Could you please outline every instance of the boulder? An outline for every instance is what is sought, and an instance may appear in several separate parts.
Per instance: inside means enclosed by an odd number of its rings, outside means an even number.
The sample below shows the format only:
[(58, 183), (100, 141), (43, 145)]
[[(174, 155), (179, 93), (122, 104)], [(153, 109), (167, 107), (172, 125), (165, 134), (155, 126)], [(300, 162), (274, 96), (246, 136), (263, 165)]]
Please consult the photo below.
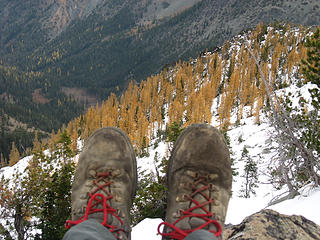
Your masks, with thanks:
[(243, 222), (238, 225), (226, 225), (223, 237), (224, 240), (228, 239), (229, 240), (279, 240), (303, 240), (320, 240), (320, 226), (302, 216), (293, 215), (291, 216), (284, 215), (272, 210), (263, 210), (244, 219)]

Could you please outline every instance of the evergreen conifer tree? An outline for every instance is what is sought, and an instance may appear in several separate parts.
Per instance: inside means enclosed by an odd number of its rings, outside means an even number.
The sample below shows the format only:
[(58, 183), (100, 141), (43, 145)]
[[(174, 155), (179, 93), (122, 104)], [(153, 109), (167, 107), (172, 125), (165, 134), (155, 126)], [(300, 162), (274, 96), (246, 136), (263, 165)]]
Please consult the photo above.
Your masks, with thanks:
[(40, 151), (41, 147), (41, 143), (40, 143), (38, 135), (38, 131), (35, 131), (35, 134), (33, 144), (33, 151)]
[(250, 156), (248, 150), (246, 146), (244, 146), (242, 154), (242, 161), (245, 161), (244, 172), (244, 173), (241, 177), (245, 178), (244, 179), (241, 190), (240, 189), (241, 195), (239, 195), (245, 198), (250, 198), (251, 194), (255, 195), (256, 194), (255, 189), (258, 185), (257, 186), (258, 181), (257, 170), (257, 165)]
[[(303, 132), (303, 137), (307, 144), (309, 148), (316, 151), (319, 160), (320, 152), (320, 111), (319, 113), (320, 105), (320, 28), (318, 28), (312, 37), (307, 39), (305, 45), (307, 48), (307, 60), (302, 60), (303, 66), (302, 71), (306, 81), (316, 85), (315, 87), (309, 90), (311, 97), (311, 104), (313, 108), (308, 115), (309, 118), (304, 119), (308, 127)], [(301, 104), (301, 108), (304, 108), (304, 104)], [(319, 163), (318, 162), (318, 167), (320, 168)]]
[(1, 153), (0, 158), (0, 168), (4, 167), (8, 164), (7, 163), (3, 155), (3, 153)]
[(14, 142), (12, 142), (12, 146), (9, 156), (9, 166), (12, 166), (17, 163), (20, 159), (20, 154)]
[[(75, 168), (72, 158), (74, 155), (70, 147), (71, 141), (65, 130), (49, 155), (42, 152), (43, 151), (34, 152), (34, 156), (29, 162), (24, 174), (20, 173), (16, 173), (12, 176), (11, 185), (8, 180), (0, 179), (0, 219), (7, 219), (6, 224), (6, 229), (11, 229), (12, 233), (10, 232), (8, 236), (17, 236), (17, 240), (23, 240), (28, 238), (37, 239), (61, 239), (65, 232), (64, 223), (66, 219), (70, 218), (71, 212), (71, 186)], [(41, 234), (34, 235), (28, 230), (32, 229), (41, 229)], [(0, 238), (6, 234), (0, 231)], [(31, 218), (35, 216), (38, 218)]]

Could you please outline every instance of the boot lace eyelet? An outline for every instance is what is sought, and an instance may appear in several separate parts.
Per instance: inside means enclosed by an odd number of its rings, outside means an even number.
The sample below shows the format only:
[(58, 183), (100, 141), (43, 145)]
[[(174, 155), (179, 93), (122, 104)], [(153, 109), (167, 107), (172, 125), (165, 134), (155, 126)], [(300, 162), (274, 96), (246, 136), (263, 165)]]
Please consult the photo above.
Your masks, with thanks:
[[(87, 206), (83, 206), (79, 211), (85, 214), (77, 220), (73, 221), (74, 220), (67, 220), (65, 227), (68, 229), (75, 225), (87, 220), (90, 214), (102, 212), (104, 217), (103, 222), (100, 223), (109, 229), (114, 235), (118, 239), (122, 238), (120, 232), (127, 233), (124, 229), (124, 222), (120, 217), (120, 213), (119, 209), (115, 209), (112, 207), (110, 202), (112, 199), (116, 201), (120, 199), (111, 193), (109, 189), (112, 184), (111, 178), (113, 177), (112, 172), (97, 172), (90, 170), (89, 173), (91, 177), (94, 172), (95, 178), (93, 182), (93, 187), (94, 185), (93, 191), (87, 194), (89, 200)], [(121, 225), (112, 225), (108, 224), (109, 217), (115, 217)]]
[[(206, 193), (206, 191), (212, 192), (215, 188), (213, 184), (208, 183), (208, 178), (195, 173), (195, 177), (193, 177), (193, 182), (189, 184), (192, 186), (192, 192), (190, 195), (184, 194), (179, 198), (176, 199), (179, 200), (185, 198), (190, 201), (190, 208), (185, 210), (180, 209), (172, 215), (174, 218), (178, 218), (174, 223), (162, 222), (158, 227), (158, 233), (164, 237), (167, 237), (173, 239), (182, 239), (192, 232), (196, 230), (203, 229), (209, 229), (209, 225), (213, 225), (217, 231), (211, 230), (208, 231), (212, 233), (217, 237), (221, 236), (222, 228), (216, 216), (210, 211), (205, 208), (209, 204), (208, 209), (212, 210), (212, 206), (217, 206), (218, 202)], [(198, 218), (202, 219), (205, 223), (195, 229), (181, 229), (175, 225), (181, 221), (190, 218)], [(160, 231), (160, 226), (165, 225), (167, 229), (172, 229), (172, 231), (164, 233)], [(199, 202), (195, 197), (199, 195), (206, 200), (203, 202)], [(198, 213), (199, 211), (194, 210), (199, 210), (204, 213)]]

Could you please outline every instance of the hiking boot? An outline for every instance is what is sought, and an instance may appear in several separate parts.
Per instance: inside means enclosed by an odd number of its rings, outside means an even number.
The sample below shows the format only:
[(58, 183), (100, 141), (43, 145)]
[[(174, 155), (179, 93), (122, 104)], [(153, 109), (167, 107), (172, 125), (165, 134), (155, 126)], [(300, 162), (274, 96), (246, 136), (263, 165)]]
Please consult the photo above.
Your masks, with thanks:
[[(226, 213), (231, 192), (232, 178), (231, 163), (228, 149), (223, 136), (218, 130), (211, 126), (204, 124), (194, 124), (182, 132), (176, 143), (169, 161), (167, 174), (168, 188), (168, 203), (165, 222), (160, 224), (158, 230), (164, 239), (183, 239), (189, 234), (200, 229), (208, 230), (218, 238), (222, 239), (221, 234), (223, 230)], [(165, 225), (162, 234), (159, 230), (161, 225)]]
[(117, 239), (130, 239), (131, 232), (130, 225), (130, 208), (136, 191), (137, 181), (137, 172), (135, 154), (129, 139), (126, 134), (119, 129), (110, 127), (97, 130), (89, 137), (80, 156), (72, 187), (72, 220), (66, 221), (66, 227), (69, 228), (88, 219), (96, 219), (109, 229)]

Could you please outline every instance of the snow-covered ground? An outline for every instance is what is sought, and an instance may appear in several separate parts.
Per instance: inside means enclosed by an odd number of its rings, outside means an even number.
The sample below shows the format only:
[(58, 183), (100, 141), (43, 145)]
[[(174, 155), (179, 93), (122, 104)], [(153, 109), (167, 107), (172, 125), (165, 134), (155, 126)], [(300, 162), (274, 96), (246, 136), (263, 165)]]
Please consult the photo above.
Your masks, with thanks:
[[(232, 158), (235, 159), (235, 167), (239, 174), (233, 179), (232, 196), (230, 200), (225, 223), (238, 224), (246, 217), (265, 208), (273, 209), (283, 214), (292, 215), (301, 215), (320, 225), (320, 210), (319, 206), (320, 198), (320, 188), (316, 189), (311, 189), (309, 185), (300, 190), (300, 195), (293, 199), (285, 201), (267, 208), (269, 202), (275, 197), (285, 193), (286, 189), (275, 190), (270, 183), (266, 173), (268, 165), (276, 150), (273, 145), (273, 142), (269, 140), (269, 136), (274, 129), (268, 124), (268, 119), (261, 115), (261, 125), (256, 125), (254, 117), (247, 116), (243, 119), (238, 126), (233, 125), (228, 132), (230, 139)], [(241, 175), (243, 174), (244, 162), (240, 159), (245, 146), (248, 151), (248, 155), (258, 164), (259, 183), (256, 189), (256, 195), (249, 198), (239, 197), (244, 179)], [(148, 172), (155, 171), (155, 154), (160, 159), (168, 156), (168, 146), (166, 142), (161, 142), (156, 145), (149, 148), (150, 156), (137, 159), (139, 170)], [(145, 219), (133, 228), (132, 235), (132, 239), (161, 239), (161, 236), (157, 234), (157, 228), (162, 219)], [(0, 178), (2, 174), (6, 178), (10, 178), (15, 171), (23, 172), (31, 157), (26, 157), (18, 162), (15, 166), (0, 169)]]
[[(268, 207), (268, 203), (276, 197), (285, 194), (287, 189), (275, 190), (269, 182), (266, 172), (271, 158), (275, 153), (276, 150), (273, 145), (273, 142), (269, 140), (269, 136), (274, 129), (268, 123), (268, 119), (262, 116), (260, 125), (254, 124), (254, 117), (248, 117), (242, 120), (239, 126), (233, 126), (228, 133), (231, 143), (232, 157), (236, 160), (235, 167), (240, 174), (234, 178), (232, 190), (233, 194), (230, 200), (226, 220), (226, 224), (240, 224), (244, 218), (265, 208), (272, 209), (282, 214), (291, 215), (301, 215), (314, 222), (320, 225), (320, 209), (319, 205), (320, 199), (320, 188), (313, 189), (307, 186), (300, 190), (300, 195), (291, 200), (287, 200), (275, 205)], [(241, 176), (243, 174), (244, 162), (241, 161), (241, 157), (244, 146), (246, 146), (248, 153), (253, 160), (258, 163), (259, 182), (256, 191), (256, 195), (249, 198), (239, 197), (242, 184), (244, 180)], [(163, 221), (160, 219), (145, 219), (133, 228), (132, 234), (133, 240), (138, 239), (161, 239), (161, 236), (157, 234), (157, 230), (158, 224)], [(153, 172), (154, 166), (154, 158), (155, 152), (159, 152), (161, 156), (167, 154), (166, 146), (163, 142), (158, 148), (150, 150), (150, 157), (141, 159), (138, 159), (138, 163), (144, 170), (148, 169)]]
[[(300, 195), (291, 200), (287, 200), (272, 206), (268, 207), (269, 203), (278, 197), (284, 197), (287, 189), (283, 186), (280, 190), (276, 190), (270, 183), (268, 168), (272, 163), (271, 159), (277, 154), (276, 145), (275, 141), (270, 137), (274, 130), (264, 113), (260, 113), (260, 124), (255, 123), (255, 117), (250, 116), (250, 109), (245, 106), (241, 122), (235, 125), (237, 114), (232, 113), (231, 123), (233, 124), (227, 134), (230, 139), (230, 148), (231, 156), (235, 162), (234, 167), (239, 174), (233, 178), (232, 195), (230, 200), (226, 218), (226, 224), (239, 224), (246, 217), (254, 213), (266, 208), (272, 209), (280, 213), (290, 215), (301, 215), (314, 222), (320, 225), (320, 188), (315, 189), (308, 185), (300, 190)], [(139, 173), (148, 173), (153, 172), (156, 174), (156, 159), (160, 160), (164, 157), (168, 158), (169, 152), (169, 145), (164, 141), (158, 141), (158, 139), (153, 139), (149, 148), (149, 157), (137, 158)], [(242, 156), (245, 148), (247, 151), (247, 155), (257, 164), (258, 170), (258, 185), (255, 189), (256, 195), (251, 194), (250, 198), (244, 198), (240, 196), (243, 188), (244, 178), (243, 176), (245, 163)], [(132, 239), (161, 239), (161, 236), (157, 234), (157, 228), (162, 219), (145, 219), (133, 228), (132, 235)], [(292, 92), (293, 107), (297, 105), (299, 97), (302, 96), (309, 102), (310, 96), (308, 89), (316, 87), (313, 85), (307, 84), (300, 88), (293, 84), (287, 88), (277, 91), (277, 95), (287, 95)], [(29, 156), (20, 160), (17, 164), (12, 167), (7, 167), (0, 169), (0, 177), (9, 178), (16, 172), (23, 173), (29, 160), (33, 157)], [(217, 116), (213, 116), (211, 124), (216, 127), (219, 125)], [(212, 108), (213, 113), (217, 112), (217, 99), (215, 99)], [(297, 79), (290, 77), (294, 84)], [(79, 147), (82, 148), (82, 142), (79, 140)], [(282, 81), (288, 81), (288, 76)], [(165, 118), (165, 124), (169, 120)], [(1, 223), (5, 219), (0, 219)], [(74, 160), (77, 161), (78, 155)]]
[[(280, 213), (288, 215), (301, 215), (314, 222), (320, 225), (319, 207), (320, 195), (320, 187), (304, 194), (293, 199), (285, 201), (268, 208), (274, 210)], [(262, 197), (254, 197), (249, 199), (241, 198), (231, 198), (227, 215), (226, 223), (230, 223), (237, 224), (241, 222), (245, 217), (250, 215), (266, 207), (266, 200)], [(132, 231), (132, 240), (141, 239), (148, 239), (161, 240), (161, 236), (157, 234), (157, 226), (163, 221), (160, 219), (145, 219), (134, 227)]]

